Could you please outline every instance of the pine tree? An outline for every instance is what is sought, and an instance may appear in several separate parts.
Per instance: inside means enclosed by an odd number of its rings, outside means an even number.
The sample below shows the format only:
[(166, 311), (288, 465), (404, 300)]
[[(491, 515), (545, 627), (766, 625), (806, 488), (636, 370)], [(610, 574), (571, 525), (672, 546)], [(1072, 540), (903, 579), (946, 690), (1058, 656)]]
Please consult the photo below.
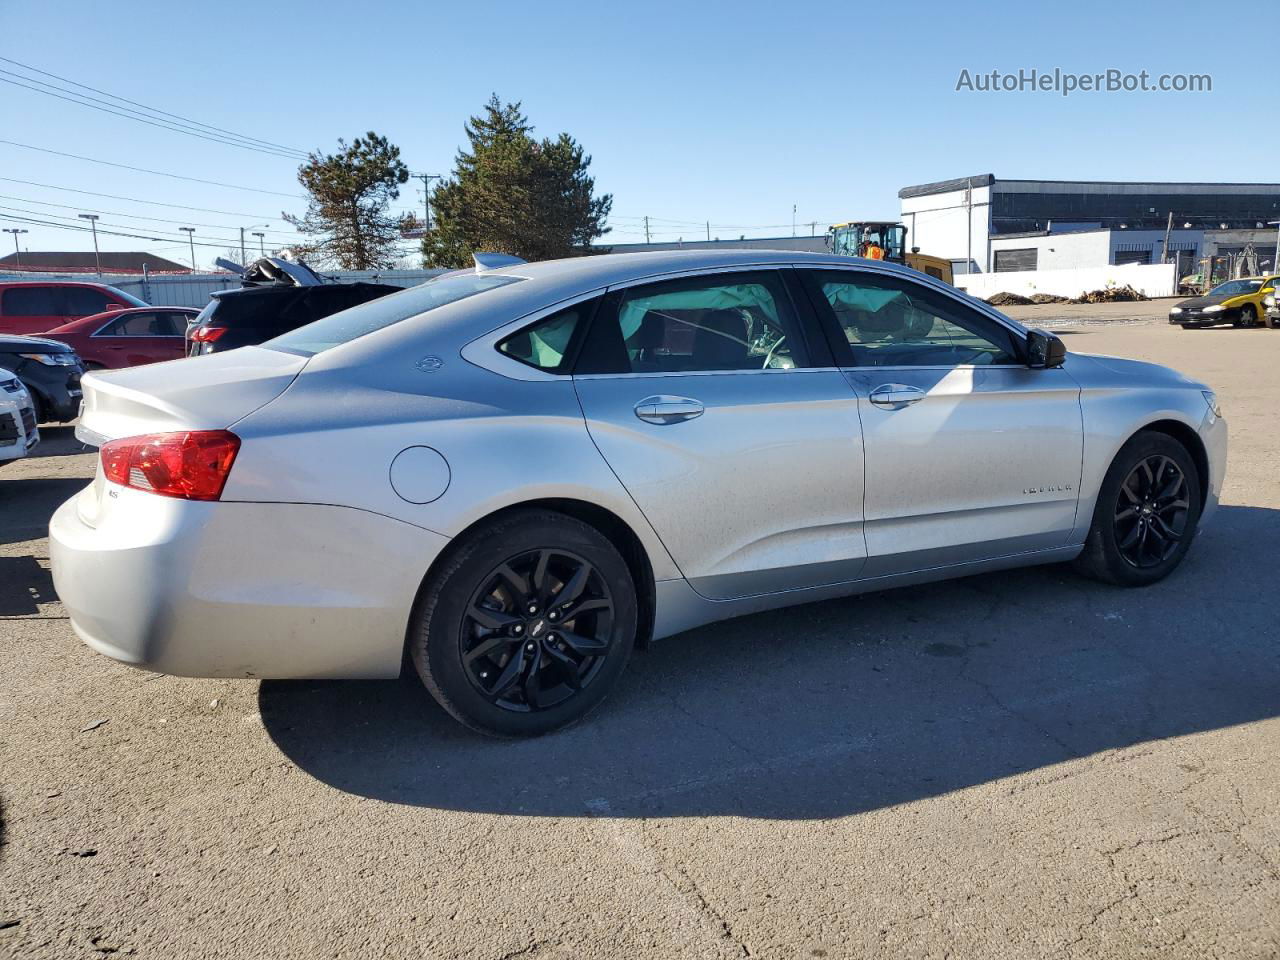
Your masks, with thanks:
[(389, 203), (399, 197), (399, 186), (408, 181), (409, 171), (400, 158), (400, 149), (372, 131), (349, 144), (339, 138), (337, 154), (310, 153), (308, 161), (299, 169), (298, 179), (309, 195), (308, 210), (302, 218), (285, 214), (284, 219), (312, 239), (295, 247), (300, 258), (319, 266), (336, 266), (346, 269), (382, 269), (395, 264), (402, 225), (402, 218), (388, 214)]
[(531, 261), (586, 254), (592, 241), (609, 231), (605, 224), (612, 202), (611, 195), (594, 196), (594, 180), (587, 172), (591, 159), (567, 132), (553, 139), (534, 140), (532, 128), (519, 103), (503, 104), (495, 93), (480, 116), (471, 117), (465, 128), (470, 150), (460, 150), (452, 177), (438, 185), (432, 193), (433, 227), (423, 241), (423, 256), (429, 266), (464, 267), (474, 251), (503, 252)]

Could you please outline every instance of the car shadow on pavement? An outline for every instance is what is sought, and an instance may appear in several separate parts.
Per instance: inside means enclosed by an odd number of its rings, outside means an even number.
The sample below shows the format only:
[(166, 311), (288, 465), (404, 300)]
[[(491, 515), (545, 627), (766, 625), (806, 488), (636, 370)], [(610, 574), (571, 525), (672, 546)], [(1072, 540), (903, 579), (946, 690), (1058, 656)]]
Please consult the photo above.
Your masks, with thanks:
[(33, 556), (17, 556), (13, 557), (0, 557), (0, 617), (17, 617), (40, 614), (40, 604), (56, 602), (57, 598), (54, 590), (50, 571)]
[(33, 456), (46, 459), (69, 456), (76, 456), (95, 452), (95, 448), (88, 446), (74, 436), (74, 426), (63, 424), (40, 425), (41, 441), (33, 451)]
[(0, 476), (0, 545), (40, 539), (47, 535), (50, 518), (61, 504), (87, 485), (83, 478), (25, 478), (5, 479)]
[(302, 770), (337, 789), (390, 802), (447, 809), (527, 815), (632, 817), (729, 815), (789, 819), (836, 817), (916, 800), (1118, 748), (1272, 717), (1280, 713), (1280, 652), (1271, 583), (1280, 541), (1280, 510), (1224, 507), (1178, 572), (1164, 583), (1140, 591), (1085, 582), (1063, 566), (1022, 570), (771, 612), (690, 631), (636, 655), (618, 691), (585, 722), (536, 741), (493, 741), (468, 732), (437, 707), (412, 675), (395, 682), (267, 681), (258, 693), (263, 724), (277, 745)]

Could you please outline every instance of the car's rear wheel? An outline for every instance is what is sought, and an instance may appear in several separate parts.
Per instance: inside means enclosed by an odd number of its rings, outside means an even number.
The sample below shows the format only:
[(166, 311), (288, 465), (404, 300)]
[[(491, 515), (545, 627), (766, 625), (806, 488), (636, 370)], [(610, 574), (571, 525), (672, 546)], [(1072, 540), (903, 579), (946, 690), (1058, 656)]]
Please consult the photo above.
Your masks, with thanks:
[(479, 530), (458, 544), (423, 589), (409, 631), (410, 654), (423, 683), (444, 709), (468, 727), (490, 735), (512, 737), (540, 735), (580, 719), (607, 695), (623, 672), (634, 646), (638, 621), (636, 590), (626, 563), (612, 543), (592, 527), (566, 515), (543, 510), (519, 510)]
[(1180, 564), (1195, 535), (1201, 512), (1201, 480), (1190, 454), (1180, 442), (1161, 432), (1143, 431), (1128, 441), (1116, 456), (1102, 483), (1084, 551), (1074, 564), (1086, 576), (1123, 586), (1142, 586), (1162, 580)]

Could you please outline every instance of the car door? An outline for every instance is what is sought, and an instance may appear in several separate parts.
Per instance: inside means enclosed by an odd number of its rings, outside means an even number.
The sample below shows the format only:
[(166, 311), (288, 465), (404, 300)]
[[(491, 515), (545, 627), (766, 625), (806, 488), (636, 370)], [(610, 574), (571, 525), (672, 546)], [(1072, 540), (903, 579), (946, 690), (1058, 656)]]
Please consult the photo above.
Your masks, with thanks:
[(182, 357), (183, 336), (175, 332), (177, 325), (172, 314), (165, 312), (140, 311), (126, 313), (104, 325), (90, 337), (90, 354), (95, 360), (113, 368), (139, 365)]
[(862, 451), (856, 403), (840, 373), (830, 363), (826, 344), (806, 337), (804, 321), (780, 271), (753, 269), (638, 283), (610, 291), (598, 309), (573, 373), (575, 385), (593, 442), (652, 525), (695, 590), (709, 598), (724, 599), (854, 580), (865, 564), (866, 548), (862, 530)]
[(1082, 464), (1083, 436), (1079, 386), (1064, 369), (1033, 369), (1025, 365), (1025, 341), (1009, 326), (937, 287), (890, 272), (854, 268), (799, 271), (832, 340), (832, 347), (860, 403), (865, 462), (865, 533), (869, 555), (866, 576), (901, 573), (1064, 546), (1074, 526)]

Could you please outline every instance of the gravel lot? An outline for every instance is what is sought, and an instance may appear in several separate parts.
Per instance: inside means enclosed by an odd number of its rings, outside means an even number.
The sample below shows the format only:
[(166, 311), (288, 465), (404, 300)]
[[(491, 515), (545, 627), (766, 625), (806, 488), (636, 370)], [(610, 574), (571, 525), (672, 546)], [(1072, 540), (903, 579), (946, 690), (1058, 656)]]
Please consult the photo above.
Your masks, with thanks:
[(1280, 561), (1280, 331), (1177, 331), (1159, 319), (1168, 304), (1009, 310), (1065, 331), (1069, 349), (1163, 361), (1216, 386), (1233, 433), (1224, 507), (1175, 576), (1143, 592), (1103, 587), (1055, 567), (982, 577), (744, 618), (668, 639), (635, 659), (621, 690), (583, 726), (533, 743), (477, 740), (448, 719), (414, 682), (199, 682), (137, 673), (91, 653), (74, 638), (51, 587), (44, 530), (49, 515), (93, 470), (66, 428), (47, 429), (43, 456), (0, 471), (0, 795), (0, 957), (406, 957), (424, 958), (923, 957), (1275, 957), (1280, 951), (1280, 626), (1275, 587)]

